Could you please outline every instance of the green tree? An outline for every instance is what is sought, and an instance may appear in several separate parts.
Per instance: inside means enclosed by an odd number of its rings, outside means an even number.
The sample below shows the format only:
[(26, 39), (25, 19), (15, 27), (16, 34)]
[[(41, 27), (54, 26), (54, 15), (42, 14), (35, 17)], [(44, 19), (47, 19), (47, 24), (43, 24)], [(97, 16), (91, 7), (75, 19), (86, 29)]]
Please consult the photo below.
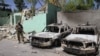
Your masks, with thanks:
[(92, 0), (87, 0), (87, 4), (91, 7), (93, 6), (93, 2), (95, 1)]
[(44, 4), (50, 3), (56, 6), (60, 6), (59, 0), (42, 0), (46, 3)]
[[(42, 0), (40, 1), (40, 0), (28, 0), (28, 2), (29, 2), (33, 5), (31, 6), (32, 12), (32, 14), (35, 15), (35, 6), (37, 3), (38, 1), (39, 3), (42, 7), (44, 7), (46, 4), (50, 3), (52, 3), (54, 5), (59, 6), (59, 4), (58, 0)], [(42, 1), (45, 3), (45, 5), (44, 4), (43, 6), (41, 2)]]
[(67, 4), (66, 2), (65, 11), (69, 11), (82, 10), (86, 10), (91, 9), (91, 8), (93, 5), (93, 0), (69, 0), (69, 2)]
[(70, 1), (72, 2), (68, 2), (70, 3), (66, 4), (65, 9), (66, 11), (71, 12), (76, 10), (76, 6), (74, 2)]
[(15, 3), (18, 10), (18, 11), (22, 11), (22, 10), (25, 6), (24, 0), (14, 0), (14, 4)]
[(65, 11), (66, 10), (65, 6), (66, 8), (66, 0), (59, 0), (60, 6), (62, 11)]
[[(5, 4), (5, 1), (3, 0), (0, 1), (4, 4)], [(5, 6), (3, 5), (4, 10), (5, 8)]]
[(37, 4), (37, 0), (28, 0), (28, 3), (29, 1), (32, 5), (31, 8), (32, 12), (32, 15), (35, 16), (35, 5)]
[(1, 0), (2, 3), (5, 3), (4, 0)]
[[(77, 9), (79, 9), (79, 10), (87, 10), (90, 9), (93, 6), (93, 0), (86, 0), (86, 2), (84, 0), (78, 0), (79, 2), (77, 6)], [(87, 2), (87, 3), (86, 3)]]

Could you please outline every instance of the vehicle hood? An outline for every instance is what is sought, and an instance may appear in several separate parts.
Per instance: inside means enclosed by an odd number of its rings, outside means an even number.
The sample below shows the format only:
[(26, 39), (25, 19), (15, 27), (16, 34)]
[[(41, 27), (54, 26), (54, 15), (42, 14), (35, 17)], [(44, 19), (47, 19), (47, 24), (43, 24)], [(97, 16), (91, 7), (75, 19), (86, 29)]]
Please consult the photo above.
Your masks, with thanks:
[(45, 38), (54, 38), (54, 39), (58, 38), (58, 37), (60, 33), (47, 32), (40, 32), (42, 33), (37, 33), (33, 36)]
[(97, 43), (97, 40), (98, 36), (96, 35), (91, 35), (79, 34), (71, 34), (65, 38), (68, 40), (78, 39), (76, 40), (80, 39), (84, 39), (89, 41), (93, 41)]

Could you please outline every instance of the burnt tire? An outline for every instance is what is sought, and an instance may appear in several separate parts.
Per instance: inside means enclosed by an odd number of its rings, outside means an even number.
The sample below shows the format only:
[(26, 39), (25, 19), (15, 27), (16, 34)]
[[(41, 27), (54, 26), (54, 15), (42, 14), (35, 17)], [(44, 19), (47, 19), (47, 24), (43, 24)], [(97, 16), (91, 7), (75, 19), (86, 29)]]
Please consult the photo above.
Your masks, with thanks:
[(93, 56), (99, 56), (99, 51), (97, 51), (93, 54), (91, 55)]
[(31, 41), (30, 40), (30, 45), (33, 46), (33, 42)]
[(94, 56), (98, 56), (99, 55), (99, 51), (96, 51), (94, 55)]
[(33, 41), (34, 40), (30, 39), (30, 45), (33, 46)]
[(99, 53), (99, 48), (97, 46), (96, 49), (95, 55), (98, 55)]
[(53, 46), (57, 47), (61, 46), (61, 41), (58, 39), (57, 38), (54, 42), (54, 45)]

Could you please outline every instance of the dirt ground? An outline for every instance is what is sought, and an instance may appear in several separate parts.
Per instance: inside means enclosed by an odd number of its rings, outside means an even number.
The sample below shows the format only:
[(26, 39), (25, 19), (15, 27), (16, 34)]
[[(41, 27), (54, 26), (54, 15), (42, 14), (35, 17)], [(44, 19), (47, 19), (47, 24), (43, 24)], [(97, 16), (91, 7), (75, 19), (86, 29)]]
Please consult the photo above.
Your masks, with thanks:
[(0, 41), (0, 56), (75, 56), (73, 55), (68, 54), (62, 51), (64, 50), (60, 47), (50, 49), (46, 49), (38, 48), (34, 47), (32, 48), (29, 43), (23, 44), (24, 43), (18, 44), (16, 40), (10, 40), (12, 39), (8, 40), (10, 39), (4, 39)]

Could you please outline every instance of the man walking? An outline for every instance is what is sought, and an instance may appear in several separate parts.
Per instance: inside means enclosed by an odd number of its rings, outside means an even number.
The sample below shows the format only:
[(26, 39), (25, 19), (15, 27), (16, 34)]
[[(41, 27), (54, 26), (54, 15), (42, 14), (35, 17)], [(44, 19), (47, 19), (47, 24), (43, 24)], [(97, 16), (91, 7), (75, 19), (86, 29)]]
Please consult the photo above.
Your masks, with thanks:
[(18, 43), (21, 43), (21, 40), (24, 44), (24, 40), (23, 31), (23, 25), (22, 27), (21, 22), (18, 22), (15, 28), (16, 30), (18, 41)]

